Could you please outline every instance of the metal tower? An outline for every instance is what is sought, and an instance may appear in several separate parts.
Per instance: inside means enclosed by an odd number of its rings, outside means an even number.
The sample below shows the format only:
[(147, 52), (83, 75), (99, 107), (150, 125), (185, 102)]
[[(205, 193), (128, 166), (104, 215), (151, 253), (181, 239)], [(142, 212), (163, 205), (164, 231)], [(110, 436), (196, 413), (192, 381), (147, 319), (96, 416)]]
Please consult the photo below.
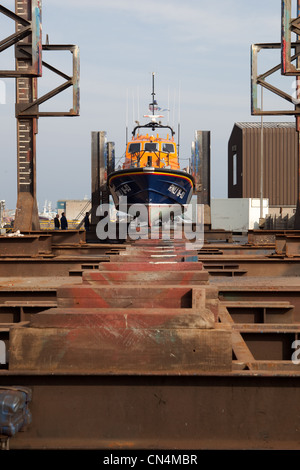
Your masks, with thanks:
[[(0, 12), (15, 22), (15, 33), (0, 42), (0, 53), (15, 44), (15, 70), (0, 70), (0, 77), (16, 78), (16, 103), (15, 110), (17, 122), (17, 184), (18, 196), (15, 217), (14, 228), (23, 231), (40, 230), (36, 194), (36, 136), (38, 132), (38, 118), (43, 116), (79, 116), (79, 50), (77, 46), (71, 45), (42, 45), (42, 26), (41, 17), (42, 11), (41, 0), (15, 0), (15, 13), (0, 5)], [(73, 56), (73, 73), (71, 77), (53, 67), (42, 60), (42, 50), (58, 51), (69, 50)], [(39, 105), (71, 86), (73, 87), (73, 106), (69, 112), (39, 112)], [(65, 79), (64, 83), (43, 96), (38, 97), (38, 78), (42, 76), (43, 66)]]
[[(281, 3), (281, 43), (253, 44), (251, 48), (251, 111), (252, 115), (294, 115), (296, 120), (296, 129), (298, 133), (298, 179), (297, 202), (295, 218), (295, 229), (300, 229), (300, 77), (300, 63), (299, 59), (300, 55), (300, 0), (295, 0), (297, 12), (297, 17), (292, 19), (292, 0), (282, 0)], [(258, 86), (265, 88), (290, 103), (294, 105), (294, 109), (282, 110), (264, 110), (258, 106)], [(258, 53), (264, 49), (281, 49), (281, 62), (262, 74), (258, 74)], [(280, 69), (283, 76), (295, 76), (295, 94), (287, 93), (265, 80)], [(292, 43), (292, 34), (296, 35), (295, 41)]]

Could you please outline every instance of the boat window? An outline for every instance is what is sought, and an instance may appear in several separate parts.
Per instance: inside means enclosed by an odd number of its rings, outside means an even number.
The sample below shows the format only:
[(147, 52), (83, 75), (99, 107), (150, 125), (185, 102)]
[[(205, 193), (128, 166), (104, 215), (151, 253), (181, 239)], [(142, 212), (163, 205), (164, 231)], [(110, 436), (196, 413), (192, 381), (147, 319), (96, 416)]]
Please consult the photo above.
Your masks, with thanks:
[(163, 143), (162, 150), (163, 152), (170, 153), (174, 153), (174, 145), (172, 144), (167, 143)]
[(128, 152), (131, 153), (135, 153), (140, 151), (141, 145), (140, 143), (131, 143), (129, 146)]
[(144, 150), (147, 151), (153, 152), (158, 150), (158, 144), (156, 143), (151, 142), (149, 143), (145, 143)]

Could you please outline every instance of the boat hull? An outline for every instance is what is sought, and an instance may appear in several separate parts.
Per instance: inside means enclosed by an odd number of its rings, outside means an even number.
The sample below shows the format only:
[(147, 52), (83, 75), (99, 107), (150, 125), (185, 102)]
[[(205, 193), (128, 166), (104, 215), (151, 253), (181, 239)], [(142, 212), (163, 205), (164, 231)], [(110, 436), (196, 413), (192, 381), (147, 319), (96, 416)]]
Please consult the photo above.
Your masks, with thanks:
[[(126, 199), (127, 209), (136, 204), (142, 205), (146, 208), (147, 214), (147, 221), (152, 223), (160, 217), (164, 220), (167, 220), (170, 206), (176, 211), (175, 215), (182, 211), (182, 207), (186, 206), (190, 201), (193, 193), (194, 185), (193, 177), (184, 171), (145, 167), (126, 170), (121, 170), (111, 173), (108, 178), (108, 183), (110, 191), (117, 209), (125, 211), (120, 207), (121, 201)], [(145, 212), (139, 216), (141, 220), (145, 219)]]

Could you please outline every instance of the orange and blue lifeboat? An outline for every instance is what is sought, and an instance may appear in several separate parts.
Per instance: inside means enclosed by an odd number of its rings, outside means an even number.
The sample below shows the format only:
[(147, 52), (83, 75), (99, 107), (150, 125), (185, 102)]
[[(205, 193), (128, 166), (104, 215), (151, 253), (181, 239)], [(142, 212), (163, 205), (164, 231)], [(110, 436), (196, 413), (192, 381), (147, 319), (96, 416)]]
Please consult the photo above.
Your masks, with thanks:
[(151, 123), (149, 125), (136, 127), (133, 132), (133, 139), (127, 144), (124, 164), (122, 169), (115, 171), (109, 175), (108, 180), (109, 189), (117, 209), (119, 208), (119, 202), (121, 197), (126, 197), (127, 205), (140, 204), (146, 205), (148, 209), (168, 205), (185, 206), (190, 202), (194, 189), (194, 180), (191, 174), (186, 171), (180, 169), (178, 159), (177, 146), (174, 140), (172, 128), (170, 128), (171, 136), (168, 135), (164, 138), (158, 135), (143, 134), (135, 133), (138, 128), (143, 127), (149, 127), (153, 126), (153, 130), (159, 127), (169, 127)]

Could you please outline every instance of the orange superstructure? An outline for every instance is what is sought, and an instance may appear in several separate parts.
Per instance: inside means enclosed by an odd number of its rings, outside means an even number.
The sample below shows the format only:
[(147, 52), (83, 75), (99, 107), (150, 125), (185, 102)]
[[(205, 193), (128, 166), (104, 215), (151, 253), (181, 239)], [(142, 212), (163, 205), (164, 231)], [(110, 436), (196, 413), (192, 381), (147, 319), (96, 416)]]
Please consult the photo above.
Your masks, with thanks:
[(123, 169), (149, 167), (158, 168), (179, 169), (177, 146), (173, 137), (166, 136), (166, 138), (159, 137), (158, 133), (156, 136), (147, 134), (142, 135), (137, 133), (127, 145), (126, 150), (125, 161), (123, 165)]

